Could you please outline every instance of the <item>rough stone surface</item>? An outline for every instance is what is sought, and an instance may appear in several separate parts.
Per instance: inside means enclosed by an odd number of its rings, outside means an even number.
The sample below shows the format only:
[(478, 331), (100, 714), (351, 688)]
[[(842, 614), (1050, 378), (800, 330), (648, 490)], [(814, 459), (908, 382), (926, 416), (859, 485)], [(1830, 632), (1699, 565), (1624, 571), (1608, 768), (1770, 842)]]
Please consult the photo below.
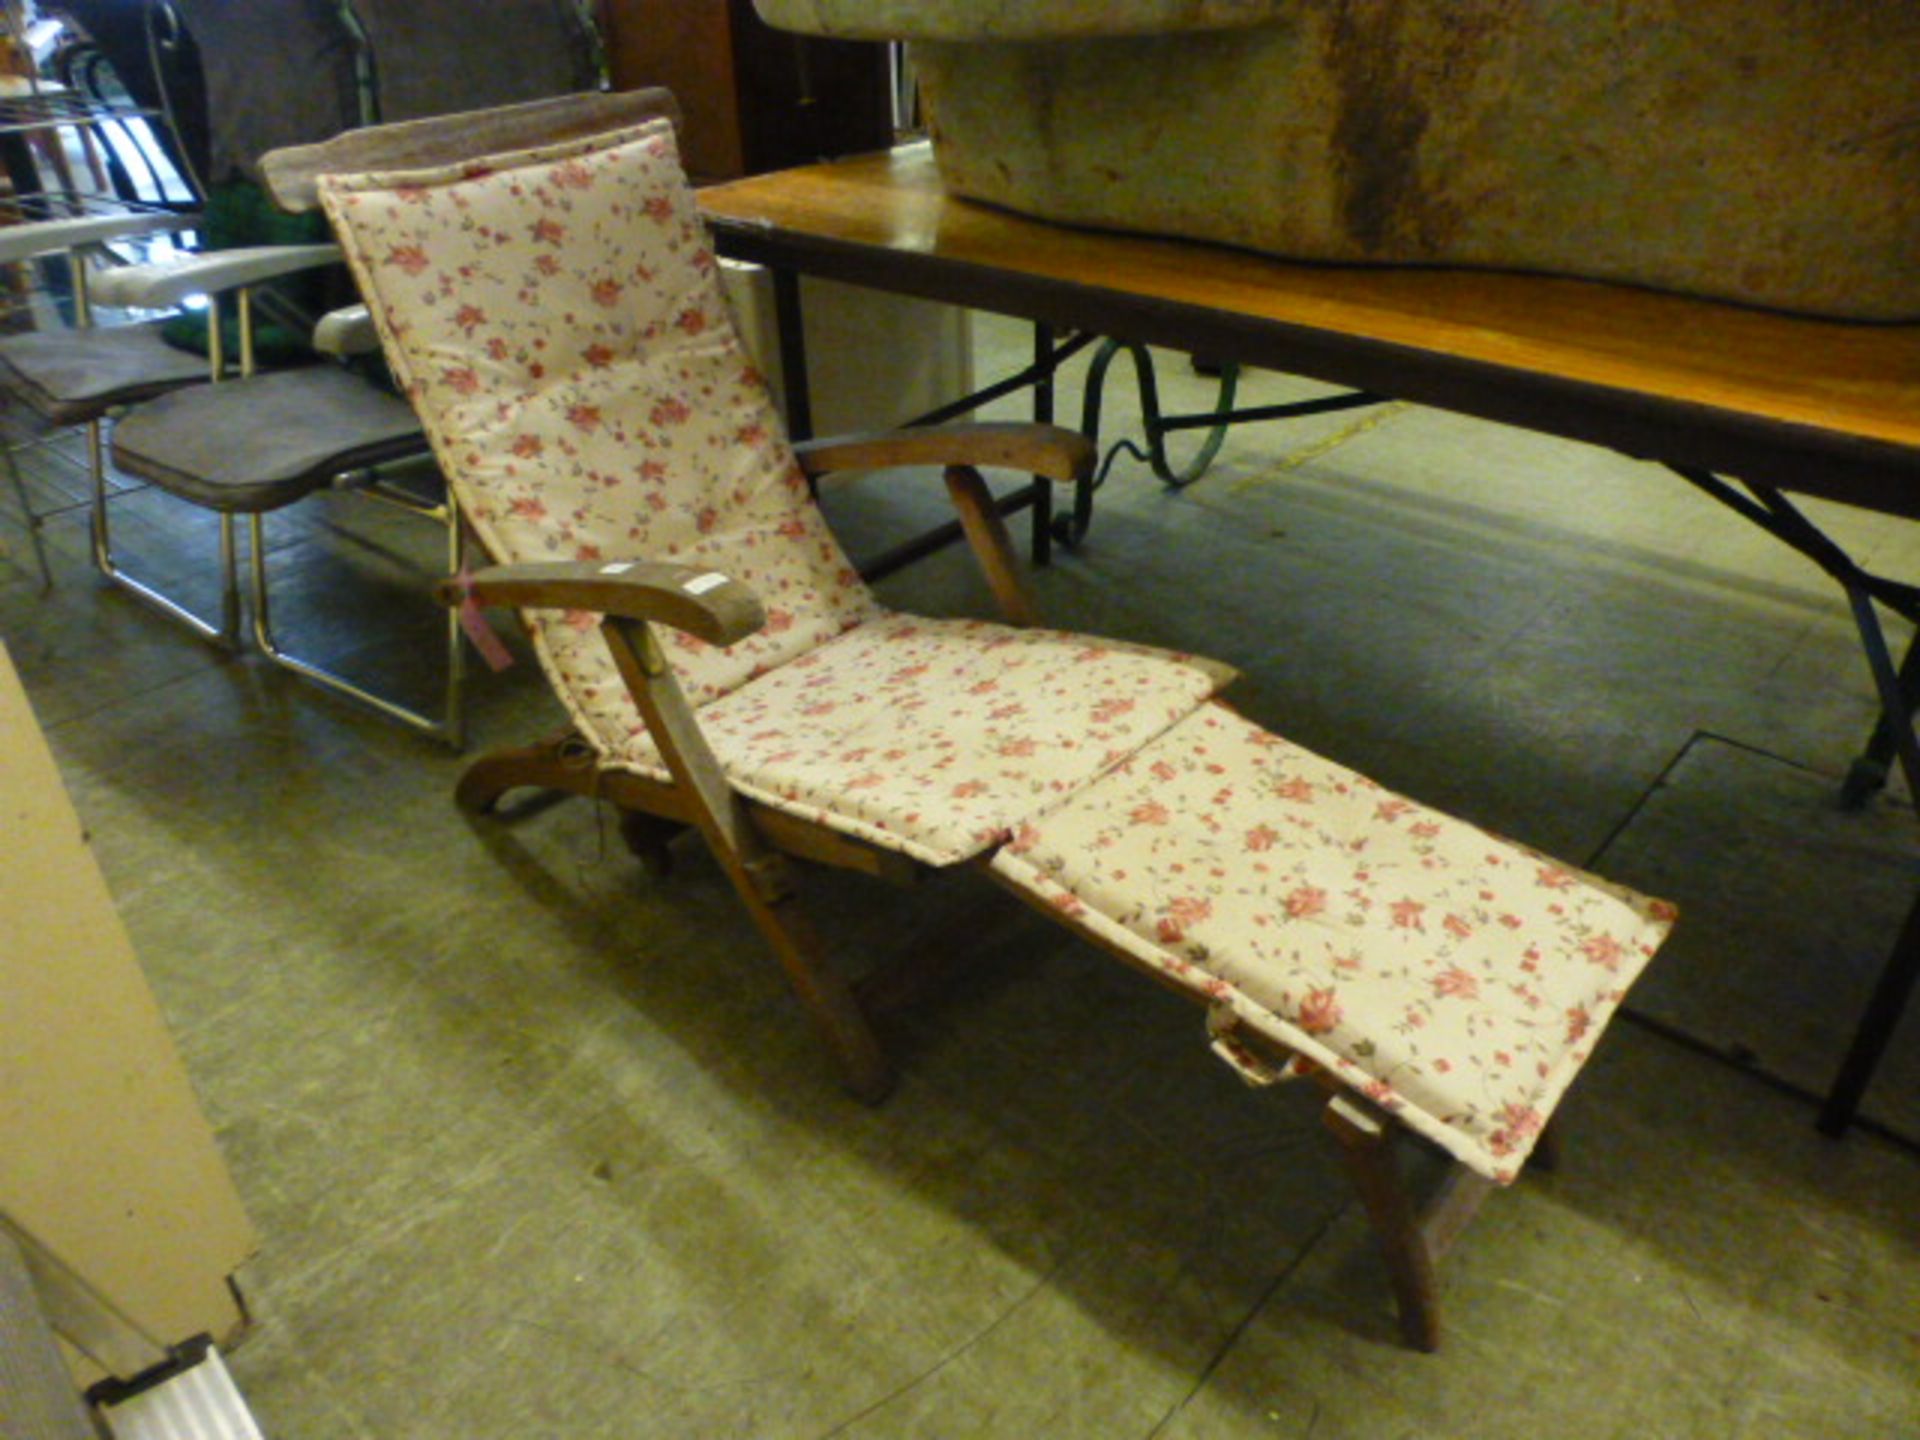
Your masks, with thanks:
[(1297, 0), (1117, 0), (755, 0), (757, 10), (768, 23), (784, 28), (851, 39), (979, 40), (1058, 40), (1072, 37), (1155, 33), (1228, 28), (1265, 23), (1291, 9)]
[[(1619, 0), (1413, 0), (1397, 4), (1304, 0), (1264, 6), (1272, 18), (1255, 28), (1200, 29), (1206, 6), (1109, 6), (1116, 34), (1085, 39), (1089, 8), (1064, 1), (1024, 11), (1025, 33), (1083, 37), (1009, 41), (1005, 6), (894, 2), (885, 12), (907, 36), (953, 36), (970, 10), (982, 40), (929, 39), (914, 48), (943, 175), (953, 191), (1058, 221), (1219, 241), (1312, 261), (1507, 267), (1614, 280), (1816, 314), (1871, 320), (1920, 320), (1920, 10), (1908, 0)], [(769, 16), (796, 24), (809, 11), (822, 29), (845, 21), (835, 0), (764, 0)], [(1150, 18), (1169, 33), (1134, 34)]]

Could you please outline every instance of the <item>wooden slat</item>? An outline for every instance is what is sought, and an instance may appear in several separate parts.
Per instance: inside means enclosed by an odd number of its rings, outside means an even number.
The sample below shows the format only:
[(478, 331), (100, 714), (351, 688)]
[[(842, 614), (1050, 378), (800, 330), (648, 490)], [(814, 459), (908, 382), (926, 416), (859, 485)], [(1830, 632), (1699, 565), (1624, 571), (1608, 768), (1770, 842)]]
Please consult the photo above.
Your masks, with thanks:
[(875, 846), (755, 801), (743, 801), (755, 828), (770, 846), (791, 857), (873, 876), (892, 884), (906, 886), (917, 881), (921, 868), (906, 855)]
[(1040, 624), (1039, 604), (1026, 572), (1015, 553), (1007, 528), (991, 493), (977, 469), (967, 466), (950, 466), (945, 472), (945, 481), (966, 538), (1007, 623), (1024, 628)]

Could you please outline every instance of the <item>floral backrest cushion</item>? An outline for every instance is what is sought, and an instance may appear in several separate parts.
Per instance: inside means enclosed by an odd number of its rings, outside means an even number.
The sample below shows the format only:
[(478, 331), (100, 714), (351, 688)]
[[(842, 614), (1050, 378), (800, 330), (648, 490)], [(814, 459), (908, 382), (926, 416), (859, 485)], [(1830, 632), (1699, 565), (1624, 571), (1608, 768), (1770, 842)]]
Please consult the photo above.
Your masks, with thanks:
[[(380, 328), (390, 362), (420, 417), (461, 506), (493, 558), (504, 563), (633, 558), (680, 561), (721, 571), (752, 586), (768, 612), (764, 630), (724, 651), (663, 629), (675, 668), (696, 705), (717, 697), (868, 617), (877, 608), (815, 508), (764, 384), (739, 340), (667, 123), (660, 121), (441, 170), (324, 176), (320, 195)], [(640, 724), (590, 615), (529, 612), (536, 648), (576, 718), (607, 750), (622, 747)]]

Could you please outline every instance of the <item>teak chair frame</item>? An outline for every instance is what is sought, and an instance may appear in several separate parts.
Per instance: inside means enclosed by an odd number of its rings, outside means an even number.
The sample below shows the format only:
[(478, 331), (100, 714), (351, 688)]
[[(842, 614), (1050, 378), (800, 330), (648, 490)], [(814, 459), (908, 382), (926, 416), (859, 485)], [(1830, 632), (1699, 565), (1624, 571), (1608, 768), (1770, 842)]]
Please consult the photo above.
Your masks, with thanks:
[[(698, 831), (776, 958), (825, 1045), (848, 1092), (871, 1104), (883, 1100), (895, 1084), (896, 1072), (873, 1026), (874, 1016), (923, 990), (924, 977), (877, 974), (854, 984), (838, 972), (801, 907), (793, 860), (827, 865), (911, 885), (927, 868), (903, 855), (748, 799), (733, 791), (667, 661), (654, 628), (666, 624), (714, 645), (731, 645), (760, 629), (764, 615), (750, 588), (733, 581), (692, 594), (685, 583), (709, 573), (700, 567), (638, 562), (611, 576), (596, 562), (499, 566), (441, 583), (437, 592), (445, 604), (581, 610), (601, 615), (601, 632), (673, 779), (663, 781), (590, 763), (591, 747), (572, 730), (533, 744), (489, 752), (470, 763), (457, 783), (456, 800), (469, 814), (490, 814), (511, 790), (530, 787), (593, 798), (616, 807), (627, 844), (658, 874), (668, 869), (667, 843), (683, 828)], [(1042, 425), (996, 423), (806, 441), (794, 446), (803, 471), (812, 483), (839, 472), (939, 464), (967, 542), (1008, 624), (1037, 625), (1040, 607), (980, 469), (1003, 467), (1071, 486), (1089, 477), (1098, 457), (1093, 443), (1079, 433)], [(1436, 1266), (1494, 1185), (1456, 1162), (1424, 1210), (1415, 1204), (1390, 1145), (1398, 1124), (1330, 1077), (1306, 1070), (1329, 1094), (1322, 1116), (1381, 1245), (1406, 1342), (1418, 1350), (1437, 1350), (1441, 1334)], [(1200, 998), (1025, 891), (1000, 884), (1135, 970), (1192, 999)], [(1234, 1040), (1281, 1063), (1296, 1059), (1243, 1029)], [(989, 853), (968, 863), (998, 882)], [(1544, 1139), (1539, 1160), (1552, 1164)]]
[[(709, 569), (635, 559), (612, 567), (597, 561), (499, 565), (443, 580), (435, 592), (446, 605), (570, 610), (600, 615), (599, 628), (670, 776), (666, 781), (601, 764), (597, 748), (575, 731), (483, 755), (468, 765), (455, 796), (470, 814), (492, 812), (510, 791), (527, 787), (591, 797), (616, 807), (626, 842), (656, 871), (668, 867), (668, 842), (683, 829), (698, 830), (786, 974), (850, 1092), (871, 1104), (887, 1096), (896, 1075), (872, 1019), (923, 989), (927, 975), (912, 968), (851, 982), (835, 969), (801, 907), (796, 860), (910, 884), (926, 868), (907, 856), (753, 801), (732, 788), (666, 658), (655, 627), (668, 625), (717, 647), (738, 643), (766, 623), (761, 604), (750, 588), (730, 578), (716, 584)], [(1021, 628), (1038, 624), (1040, 607), (980, 470), (999, 467), (1077, 488), (1089, 480), (1098, 457), (1087, 436), (1048, 425), (978, 424), (814, 440), (793, 447), (803, 474), (813, 483), (836, 473), (938, 465), (971, 549), (1007, 623)], [(1390, 1145), (1400, 1122), (1271, 1039), (1240, 1026), (1221, 1039), (1254, 1060), (1309, 1077), (1329, 1094), (1323, 1115), (1384, 1252), (1405, 1340), (1418, 1349), (1436, 1349), (1441, 1335), (1436, 1264), (1494, 1184), (1456, 1161), (1424, 1211), (1415, 1205)], [(282, 204), (309, 203), (318, 175), (337, 172), (395, 170), (459, 163), (678, 113), (671, 96), (658, 90), (584, 95), (354, 132), (322, 145), (276, 152), (264, 165)], [(1201, 998), (1060, 911), (1002, 880), (1047, 916), (1190, 999)], [(1557, 1152), (1550, 1125), (1535, 1146), (1536, 1159), (1549, 1168)], [(967, 862), (998, 879), (989, 853)]]

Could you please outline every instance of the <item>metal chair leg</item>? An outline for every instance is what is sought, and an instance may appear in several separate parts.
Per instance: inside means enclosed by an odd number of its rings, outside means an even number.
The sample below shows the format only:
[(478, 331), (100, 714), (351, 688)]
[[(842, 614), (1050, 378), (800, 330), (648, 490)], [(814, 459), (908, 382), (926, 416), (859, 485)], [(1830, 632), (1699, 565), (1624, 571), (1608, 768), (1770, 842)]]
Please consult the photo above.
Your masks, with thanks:
[(43, 519), (32, 507), (13, 446), (0, 443), (0, 451), (4, 451), (6, 469), (42, 578), (42, 594), (50, 592), (53, 587), (53, 579), (42, 533)]
[(219, 649), (231, 652), (239, 648), (241, 603), (233, 516), (223, 513), (220, 517), (221, 593), (221, 619), (217, 625), (117, 567), (112, 550), (102, 421), (90, 421), (86, 431), (87, 455), (92, 488), (91, 537), (93, 561), (97, 570), (110, 582)]
[[(280, 648), (272, 627), (263, 514), (249, 514), (249, 560), (253, 636), (258, 649), (268, 660), (325, 688), (348, 697), (413, 730), (459, 750), (464, 740), (463, 694), (465, 657), (457, 611), (448, 609), (445, 620), (445, 683), (440, 716), (419, 712), (368, 690), (351, 680)], [(450, 499), (441, 512), (447, 525), (449, 573), (457, 574), (464, 563), (464, 527)]]

